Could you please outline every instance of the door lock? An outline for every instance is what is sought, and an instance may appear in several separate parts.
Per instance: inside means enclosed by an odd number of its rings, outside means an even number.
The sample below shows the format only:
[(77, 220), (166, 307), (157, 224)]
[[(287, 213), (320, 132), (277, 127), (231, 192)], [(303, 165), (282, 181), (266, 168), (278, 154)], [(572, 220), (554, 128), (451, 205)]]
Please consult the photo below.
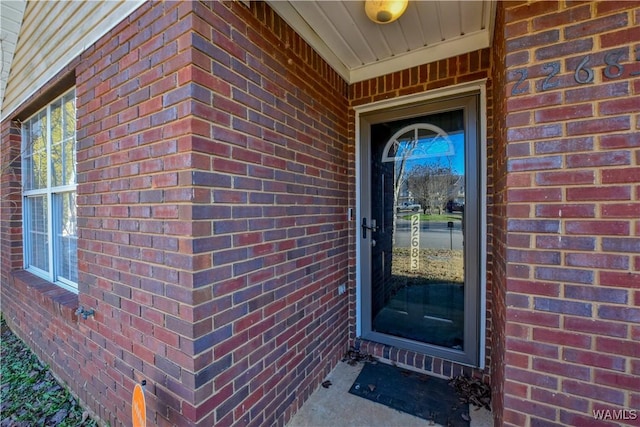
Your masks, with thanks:
[(367, 230), (369, 230), (372, 232), (376, 232), (378, 229), (375, 218), (371, 220), (371, 226), (369, 226), (368, 227), (366, 218), (362, 218), (362, 236), (363, 238), (367, 238)]

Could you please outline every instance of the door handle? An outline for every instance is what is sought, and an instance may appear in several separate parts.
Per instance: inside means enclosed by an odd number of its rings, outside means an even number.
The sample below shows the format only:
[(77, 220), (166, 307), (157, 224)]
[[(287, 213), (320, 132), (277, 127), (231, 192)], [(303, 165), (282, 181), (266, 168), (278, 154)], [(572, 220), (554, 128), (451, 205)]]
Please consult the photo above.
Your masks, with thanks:
[(376, 220), (374, 219), (371, 220), (371, 226), (369, 226), (368, 227), (366, 218), (363, 217), (361, 227), (362, 225), (362, 233), (363, 238), (367, 238), (367, 230), (369, 230), (373, 232), (377, 232), (378, 228), (376, 224)]

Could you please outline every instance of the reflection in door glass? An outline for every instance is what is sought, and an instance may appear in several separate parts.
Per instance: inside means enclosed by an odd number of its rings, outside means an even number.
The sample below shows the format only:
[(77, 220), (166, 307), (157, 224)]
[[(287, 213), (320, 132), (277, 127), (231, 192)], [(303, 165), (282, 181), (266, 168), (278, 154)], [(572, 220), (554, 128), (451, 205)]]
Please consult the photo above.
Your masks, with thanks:
[(464, 214), (465, 200), (464, 115), (462, 109), (400, 121), (373, 125), (371, 142), (372, 164), (372, 187), (371, 204), (372, 216), (380, 226), (375, 234), (375, 245), (372, 249), (372, 329), (377, 332), (457, 350), (464, 350)]

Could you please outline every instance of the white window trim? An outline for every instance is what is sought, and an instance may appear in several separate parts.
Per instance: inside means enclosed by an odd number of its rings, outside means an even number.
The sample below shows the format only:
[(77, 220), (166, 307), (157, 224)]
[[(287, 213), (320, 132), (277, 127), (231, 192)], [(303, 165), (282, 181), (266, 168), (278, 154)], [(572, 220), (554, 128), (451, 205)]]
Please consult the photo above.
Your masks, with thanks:
[[(52, 136), (50, 119), (51, 115), (51, 108), (53, 104), (73, 92), (75, 98), (75, 87), (74, 87), (48, 103), (46, 107), (39, 110), (24, 121), (21, 131), (22, 135), (21, 142), (22, 190), (23, 212), (22, 219), (23, 241), (23, 268), (29, 272), (74, 293), (78, 293), (78, 284), (63, 277), (56, 277), (56, 267), (54, 255), (56, 245), (54, 224), (61, 219), (56, 213), (54, 195), (59, 195), (71, 192), (77, 192), (77, 175), (75, 184), (52, 187), (52, 167), (51, 160)], [(30, 190), (24, 190), (25, 180), (27, 146), (25, 124), (44, 110), (46, 110), (47, 124), (46, 152), (47, 158), (47, 187)], [(33, 196), (45, 196), (47, 203), (47, 235), (49, 272), (28, 264), (30, 257), (29, 253), (32, 245), (29, 229), (31, 211), (27, 210), (26, 199)]]

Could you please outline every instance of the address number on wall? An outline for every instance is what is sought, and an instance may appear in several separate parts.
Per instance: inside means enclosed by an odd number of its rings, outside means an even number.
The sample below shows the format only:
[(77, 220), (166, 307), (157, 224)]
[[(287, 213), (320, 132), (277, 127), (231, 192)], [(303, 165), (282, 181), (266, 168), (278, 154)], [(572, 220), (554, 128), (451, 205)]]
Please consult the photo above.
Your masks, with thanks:
[(410, 243), (411, 247), (410, 262), (410, 271), (414, 272), (419, 270), (420, 241), (420, 214), (413, 214), (411, 217), (411, 230)]
[[(613, 79), (621, 77), (625, 74), (632, 77), (640, 75), (640, 71), (633, 71), (627, 73), (627, 69), (622, 62), (628, 50), (618, 50), (607, 53), (603, 59), (604, 64), (594, 64), (597, 65), (605, 65), (603, 72), (606, 79)], [(575, 81), (580, 84), (588, 84), (593, 82), (594, 78), (592, 55), (585, 55), (575, 68), (573, 76)], [(546, 73), (546, 77), (542, 81), (540, 90), (545, 91), (556, 88), (561, 84), (557, 77), (560, 72), (561, 66), (561, 61), (554, 61), (542, 65), (542, 70)], [(527, 68), (521, 68), (513, 71), (518, 78), (511, 90), (511, 95), (516, 95), (521, 94), (527, 91), (527, 87), (525, 83), (529, 77)], [(640, 63), (640, 47), (635, 48), (635, 61)]]

